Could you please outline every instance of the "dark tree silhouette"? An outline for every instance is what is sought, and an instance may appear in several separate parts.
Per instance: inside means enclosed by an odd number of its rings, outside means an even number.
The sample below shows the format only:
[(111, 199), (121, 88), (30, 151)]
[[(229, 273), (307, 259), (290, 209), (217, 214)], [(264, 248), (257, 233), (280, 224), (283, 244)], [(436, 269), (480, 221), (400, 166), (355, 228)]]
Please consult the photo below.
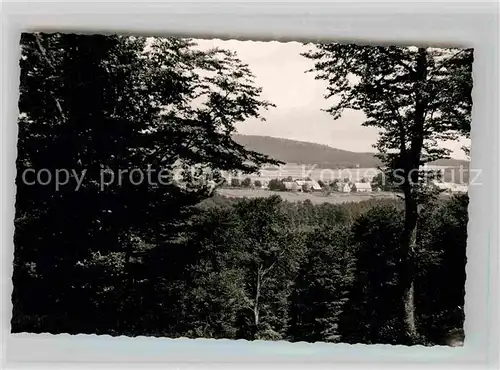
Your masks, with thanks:
[(405, 200), (405, 225), (401, 234), (402, 261), (400, 265), (400, 294), (404, 304), (400, 313), (407, 339), (410, 344), (418, 335), (415, 320), (414, 294), (415, 256), (417, 252), (416, 235), (420, 197), (421, 179), (419, 168), (424, 163), (447, 157), (449, 150), (438, 147), (438, 140), (459, 138), (459, 134), (468, 135), (470, 128), (473, 53), (471, 49), (445, 49), (398, 47), (378, 47), (329, 43), (319, 44), (303, 55), (314, 61), (315, 65), (311, 72), (316, 72), (316, 78), (328, 81), (326, 98), (338, 97), (338, 102), (327, 110), (336, 120), (347, 109), (361, 110), (368, 116), (363, 125), (382, 129), (377, 145), (380, 157), (393, 174), (398, 177)]
[(355, 271), (352, 283), (349, 290), (348, 299), (340, 319), (339, 330), (342, 342), (353, 343), (388, 343), (397, 344), (401, 342), (401, 323), (397, 321), (398, 313), (402, 302), (398, 298), (397, 288), (400, 278), (397, 266), (401, 256), (398, 239), (403, 227), (402, 212), (393, 207), (376, 206), (358, 218), (352, 227), (352, 231), (355, 254)]
[(339, 342), (341, 338), (339, 334), (339, 319), (348, 298), (347, 293), (353, 277), (353, 258), (350, 237), (350, 225), (331, 227), (335, 223), (330, 223), (329, 225), (308, 233), (305, 242), (307, 253), (306, 258), (302, 264), (295, 282), (294, 289), (291, 299), (291, 312), (289, 332), (293, 341), (324, 342)]
[(282, 180), (276, 179), (271, 179), (268, 184), (269, 190), (276, 191), (285, 191), (286, 189), (285, 185)]
[[(462, 334), (464, 297), (467, 196), (424, 198), (423, 187), (416, 187), (407, 199), (378, 199), (338, 204), (284, 201), (280, 196), (244, 199), (223, 197), (217, 190), (221, 172), (252, 174), (261, 163), (277, 163), (263, 155), (247, 150), (233, 141), (234, 126), (248, 118), (258, 118), (271, 104), (262, 100), (249, 70), (233, 53), (219, 49), (202, 52), (191, 40), (54, 34), (22, 34), (22, 46), (17, 189), (12, 332), (90, 333), (134, 336), (141, 335), (174, 337), (382, 343), (409, 343), (404, 331), (402, 291), (411, 276), (415, 288), (416, 316), (423, 344), (448, 344), (448, 332)], [(371, 90), (384, 83), (376, 78), (390, 67), (383, 49), (350, 48), (357, 58), (372, 56), (376, 61), (365, 60), (369, 76), (361, 75), (358, 85), (346, 89), (364, 108), (373, 103), (381, 111), (373, 113), (388, 128), (386, 138), (393, 136), (396, 125), (390, 126), (386, 101), (377, 101)], [(423, 123), (431, 127), (452, 118), (452, 101), (465, 81), (438, 70), (446, 76), (428, 79), (426, 90), (436, 84), (446, 90), (444, 96), (431, 101), (446, 113)], [(408, 246), (400, 241), (408, 226), (408, 199), (412, 199), (422, 208), (417, 231), (418, 248), (414, 275), (405, 275), (400, 262), (408, 257)], [(404, 108), (408, 144), (418, 132), (409, 95), (394, 93), (409, 104)], [(399, 70), (384, 77), (400, 79), (394, 86), (415, 91), (415, 83), (404, 80), (406, 74)], [(42, 170), (43, 177), (59, 175), (62, 183), (39, 184), (36, 171)], [(395, 48), (386, 52), (410, 58), (421, 54)], [(456, 120), (449, 130), (466, 130), (467, 120)], [(269, 182), (272, 190), (286, 190), (282, 179)], [(164, 170), (161, 183), (155, 170)]]
[[(231, 52), (219, 49), (198, 51), (193, 41), (175, 38), (155, 39), (148, 46), (145, 38), (115, 36), (35, 33), (21, 35), (21, 62), (19, 137), (18, 143), (14, 288), (13, 298), (16, 312), (30, 313), (35, 309), (39, 314), (58, 317), (49, 330), (60, 331), (60, 325), (84, 326), (96, 310), (89, 309), (93, 287), (82, 281), (75, 282), (73, 277), (80, 279), (82, 263), (86, 268), (94, 263), (124, 264), (122, 277), (114, 277), (115, 283), (121, 278), (126, 282), (122, 295), (131, 289), (135, 255), (143, 253), (142, 245), (153, 245), (174, 237), (176, 228), (183, 220), (188, 208), (208, 196), (207, 174), (218, 180), (221, 170), (255, 171), (260, 164), (273, 161), (261, 154), (247, 150), (232, 140), (235, 124), (250, 117), (261, 118), (261, 112), (272, 105), (259, 98), (260, 89), (254, 86), (251, 71)], [(67, 183), (56, 190), (54, 181), (44, 186), (27, 176), (25, 171), (48, 171), (54, 176), (61, 168), (71, 173)], [(162, 181), (139, 181), (129, 174), (145, 174), (154, 169), (153, 178), (163, 171)], [(28, 263), (40, 279), (29, 280), (25, 272)], [(76, 189), (76, 178), (83, 177), (82, 185)], [(13, 331), (23, 330), (13, 320)], [(35, 294), (21, 294), (28, 290)]]
[(450, 332), (457, 331), (463, 335), (466, 271), (465, 273), (468, 212), (468, 204), (469, 200), (467, 195), (452, 196), (449, 201), (425, 208), (425, 214), (418, 237), (421, 242), (422, 251), (417, 262), (419, 267), (415, 285), (416, 303), (416, 312), (418, 320), (422, 328), (422, 333), (430, 342), (446, 345)]
[(241, 182), (241, 186), (245, 188), (249, 188), (250, 187), (252, 183), (251, 179), (247, 177), (248, 178), (246, 178)]

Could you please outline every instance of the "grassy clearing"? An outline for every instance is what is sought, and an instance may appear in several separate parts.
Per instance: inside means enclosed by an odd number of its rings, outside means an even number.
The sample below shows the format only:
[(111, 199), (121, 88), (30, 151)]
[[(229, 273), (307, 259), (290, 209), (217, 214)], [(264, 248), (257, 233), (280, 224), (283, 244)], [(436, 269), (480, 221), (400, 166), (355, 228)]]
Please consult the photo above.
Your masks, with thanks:
[(272, 195), (278, 195), (287, 201), (294, 202), (304, 201), (308, 199), (314, 204), (330, 203), (335, 204), (350, 202), (358, 202), (371, 199), (396, 199), (397, 195), (389, 192), (359, 193), (332, 193), (328, 195), (322, 192), (309, 193), (295, 192), (279, 192), (262, 189), (250, 189), (228, 188), (222, 188), (217, 190), (218, 194), (226, 197), (237, 198), (241, 198), (245, 197), (249, 198), (268, 197)]

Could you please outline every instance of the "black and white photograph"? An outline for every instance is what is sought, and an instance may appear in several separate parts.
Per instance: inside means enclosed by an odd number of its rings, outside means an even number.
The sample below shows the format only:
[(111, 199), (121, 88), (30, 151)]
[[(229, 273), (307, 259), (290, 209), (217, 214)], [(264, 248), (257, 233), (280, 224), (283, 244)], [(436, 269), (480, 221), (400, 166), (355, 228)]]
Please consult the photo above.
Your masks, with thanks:
[(474, 49), (443, 46), (353, 43), (336, 41), (294, 42), (143, 36), (125, 34), (35, 33), (21, 34), (15, 219), (11, 333), (92, 334), (113, 336), (325, 343), (463, 346), (469, 189), (481, 185), (481, 171), (470, 168), (471, 126)]

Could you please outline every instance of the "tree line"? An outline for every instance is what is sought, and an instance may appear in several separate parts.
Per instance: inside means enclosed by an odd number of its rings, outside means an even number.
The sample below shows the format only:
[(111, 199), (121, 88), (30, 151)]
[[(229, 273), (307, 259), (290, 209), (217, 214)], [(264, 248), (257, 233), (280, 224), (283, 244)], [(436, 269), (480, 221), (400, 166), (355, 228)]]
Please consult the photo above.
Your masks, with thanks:
[[(415, 279), (419, 272), (417, 264), (420, 243), (417, 239), (419, 226), (418, 222), (423, 203), (427, 200), (427, 183), (431, 180), (420, 167), (427, 163), (449, 157), (451, 150), (439, 144), (444, 140), (456, 140), (470, 135), (472, 103), (472, 75), (473, 49), (383, 46), (331, 43), (319, 43), (301, 55), (314, 62), (314, 66), (308, 72), (314, 73), (316, 79), (327, 81), (325, 99), (334, 99), (334, 103), (326, 110), (334, 120), (339, 119), (347, 108), (361, 111), (367, 116), (362, 126), (379, 128), (379, 138), (374, 146), (378, 151), (377, 155), (384, 164), (384, 171), (392, 176), (398, 173), (399, 182), (398, 189), (403, 193), (405, 206), (404, 226), (399, 237), (402, 252), (398, 263), (399, 275), (398, 296), (402, 303), (398, 312), (398, 317), (407, 344), (415, 343), (419, 335), (416, 324)], [(468, 154), (468, 147), (463, 150)]]
[[(172, 337), (248, 339), (363, 343), (401, 343), (402, 329), (397, 319), (398, 301), (397, 289), (400, 277), (397, 269), (401, 251), (398, 238), (404, 224), (403, 203), (396, 200), (381, 200), (335, 205), (330, 204), (314, 205), (308, 201), (293, 203), (281, 200), (279, 196), (251, 199), (232, 199), (216, 196), (196, 206), (182, 232), (177, 238), (153, 248), (142, 240), (138, 242), (127, 264), (125, 252), (96, 253), (72, 266), (72, 278), (64, 282), (65, 290), (58, 291), (61, 301), (69, 295), (73, 300), (65, 300), (63, 311), (53, 312), (56, 302), (47, 299), (43, 276), (37, 275), (36, 268), (26, 272), (25, 283), (31, 287), (29, 297), (25, 297), (13, 324), (15, 331), (87, 333), (136, 336), (149, 335)], [(442, 344), (449, 332), (463, 327), (467, 210), (467, 196), (458, 196), (427, 205), (420, 233), (419, 274), (416, 279), (417, 322), (421, 344)]]
[[(328, 111), (337, 119), (344, 108), (367, 112), (366, 125), (384, 129), (377, 146), (387, 167), (404, 169), (403, 204), (314, 205), (306, 202), (294, 206), (275, 197), (226, 203), (211, 197), (205, 175), (218, 182), (223, 171), (255, 172), (264, 164), (280, 164), (267, 156), (244, 148), (232, 139), (236, 125), (252, 118), (264, 120), (265, 111), (275, 106), (262, 98), (251, 70), (234, 52), (218, 48), (202, 51), (193, 40), (173, 38), (151, 39), (123, 36), (24, 33), (21, 41), (18, 157), (17, 161), (13, 308), (12, 331), (91, 333), (303, 340), (417, 343), (426, 340), (436, 343), (444, 328), (461, 327), (463, 301), (466, 211), (466, 196), (443, 203), (427, 201), (433, 196), (422, 192), (417, 171), (422, 162), (438, 159), (450, 154), (437, 146), (437, 139), (454, 139), (470, 130), (471, 50), (412, 48), (319, 44), (305, 57), (314, 60), (317, 78), (329, 80), (328, 96), (340, 96), (340, 102)], [(165, 169), (180, 176), (164, 185), (132, 182), (101, 184), (101, 172), (148, 168)], [(23, 173), (34, 170), (86, 172), (85, 181), (79, 189), (25, 183)]]

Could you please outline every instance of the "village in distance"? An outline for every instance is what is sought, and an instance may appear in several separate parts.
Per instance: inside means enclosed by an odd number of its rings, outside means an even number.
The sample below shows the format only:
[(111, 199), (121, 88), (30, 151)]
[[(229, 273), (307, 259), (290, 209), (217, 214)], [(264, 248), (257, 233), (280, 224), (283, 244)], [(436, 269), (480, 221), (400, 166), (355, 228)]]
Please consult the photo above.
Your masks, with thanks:
[[(343, 166), (335, 165), (335, 156), (328, 161), (333, 168), (315, 163), (311, 164), (286, 163), (279, 165), (264, 166), (257, 172), (251, 174), (223, 172), (223, 181), (217, 185), (214, 181), (209, 185), (214, 187), (219, 195), (232, 198), (252, 198), (278, 195), (283, 199), (289, 201), (301, 201), (310, 200), (313, 204), (355, 202), (371, 199), (397, 199), (399, 191), (398, 187), (392, 186), (379, 167), (359, 167), (364, 164), (353, 163)], [(422, 168), (439, 175), (428, 183), (429, 188), (434, 189), (444, 197), (460, 194), (466, 194), (468, 190), (469, 170), (467, 161), (451, 161), (426, 165)], [(284, 140), (261, 136), (260, 141), (269, 141), (278, 143)], [(235, 139), (246, 144), (249, 139), (244, 135), (238, 135)], [(318, 144), (286, 140), (287, 142), (313, 146)], [(260, 147), (255, 149), (267, 151)], [(251, 144), (248, 149), (254, 149)], [(366, 155), (370, 153), (360, 153)]]

